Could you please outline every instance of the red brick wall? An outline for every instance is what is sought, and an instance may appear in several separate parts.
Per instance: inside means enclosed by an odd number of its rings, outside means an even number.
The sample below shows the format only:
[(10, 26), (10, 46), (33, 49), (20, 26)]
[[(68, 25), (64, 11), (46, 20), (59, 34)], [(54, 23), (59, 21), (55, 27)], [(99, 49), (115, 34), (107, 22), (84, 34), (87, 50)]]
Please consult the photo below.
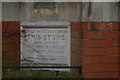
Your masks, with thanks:
[[(120, 71), (118, 66), (120, 66), (119, 62), (118, 61), (119, 56), (118, 52), (119, 48), (118, 42), (119, 34), (118, 36), (119, 31), (119, 27), (118, 23), (71, 23), (71, 29), (72, 31), (76, 29), (76, 30), (81, 32), (79, 34), (76, 32), (77, 39), (79, 36), (80, 45), (79, 47), (80, 51), (81, 52), (77, 51), (76, 55), (80, 55), (80, 59), (81, 59), (80, 63), (82, 66), (82, 74), (81, 74), (83, 78), (118, 78), (119, 75), (118, 71)], [(79, 60), (77, 57), (76, 60), (78, 59)], [(79, 64), (78, 65), (79, 67)]]
[[(80, 42), (81, 44), (80, 39), (81, 32), (80, 29), (79, 24), (71, 24), (71, 65), (74, 66), (80, 66), (82, 62), (82, 61), (79, 54), (81, 54), (80, 51), (80, 45), (81, 47)], [(81, 75), (79, 71), (79, 69), (72, 69), (72, 75), (77, 77), (81, 77)]]
[(2, 25), (2, 65), (5, 66), (19, 66), (20, 64), (20, 23), (18, 22), (3, 22)]
[[(118, 55), (119, 50), (118, 46), (118, 42), (119, 34), (118, 36), (119, 31), (119, 27), (118, 23), (71, 23), (71, 39), (72, 37), (71, 46), (72, 46), (71, 49), (71, 64), (74, 66), (78, 66), (82, 65), (82, 72), (83, 73), (79, 74), (79, 70), (75, 69), (74, 72), (81, 77), (86, 78), (116, 78), (119, 76), (118, 73), (120, 64), (118, 65), (119, 61), (118, 63), (119, 53)], [(19, 66), (20, 54), (20, 23), (18, 22), (4, 22), (2, 25), (2, 49), (3, 47), (2, 52), (3, 66)]]

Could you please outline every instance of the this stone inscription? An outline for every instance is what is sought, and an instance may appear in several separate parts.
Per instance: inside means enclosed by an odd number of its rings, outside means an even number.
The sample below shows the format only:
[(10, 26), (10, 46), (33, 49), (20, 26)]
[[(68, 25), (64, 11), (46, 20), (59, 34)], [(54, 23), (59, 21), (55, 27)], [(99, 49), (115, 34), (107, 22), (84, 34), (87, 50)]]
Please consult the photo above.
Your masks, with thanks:
[(32, 28), (27, 28), (25, 29), (26, 33), (22, 35), (26, 36), (22, 39), (22, 41), (24, 44), (24, 45), (22, 44), (22, 50), (23, 54), (21, 54), (22, 56), (21, 55), (22, 60), (29, 61), (27, 62), (31, 61), (35, 63), (41, 63), (46, 64), (44, 63), (55, 64), (61, 64), (70, 65), (70, 51), (69, 46), (70, 48), (69, 43), (70, 45), (69, 41), (70, 42), (69, 40), (70, 36), (69, 31), (66, 27), (66, 29), (59, 28), (61, 29), (53, 29), (37, 28), (38, 29)]

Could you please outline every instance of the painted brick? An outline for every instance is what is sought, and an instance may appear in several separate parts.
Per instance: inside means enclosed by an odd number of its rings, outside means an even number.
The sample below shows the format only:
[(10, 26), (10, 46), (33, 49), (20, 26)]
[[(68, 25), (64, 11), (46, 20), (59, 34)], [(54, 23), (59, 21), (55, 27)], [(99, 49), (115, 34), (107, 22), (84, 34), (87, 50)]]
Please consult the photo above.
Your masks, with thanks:
[(106, 53), (106, 48), (95, 48), (97, 49), (93, 48), (82, 48), (81, 51), (83, 56), (90, 56), (101, 55), (105, 55)]

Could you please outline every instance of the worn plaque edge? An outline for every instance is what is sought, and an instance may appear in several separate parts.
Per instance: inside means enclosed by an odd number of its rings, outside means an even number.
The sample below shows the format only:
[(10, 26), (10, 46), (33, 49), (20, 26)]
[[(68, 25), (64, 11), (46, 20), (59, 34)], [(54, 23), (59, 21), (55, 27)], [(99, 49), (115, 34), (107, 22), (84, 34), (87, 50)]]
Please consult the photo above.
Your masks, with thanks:
[[(46, 27), (51, 28), (52, 27), (56, 28), (59, 27), (64, 28), (65, 26), (67, 30), (68, 28), (68, 34), (69, 32), (70, 36), (67, 36), (69, 40), (68, 41), (67, 45), (68, 45), (69, 52), (70, 54), (69, 55), (70, 57), (68, 65), (69, 67), (71, 64), (71, 49), (70, 51), (71, 47), (71, 35), (70, 26), (70, 22), (21, 22), (21, 24), (19, 25), (21, 25), (20, 29), (22, 30), (24, 26), (29, 27), (27, 28), (31, 28), (31, 26), (34, 27), (40, 27), (41, 28)], [(46, 70), (52, 70), (65, 71), (71, 71), (71, 69), (63, 69), (59, 68), (61, 69), (55, 69), (57, 68), (53, 69), (47, 68), (49, 69), (45, 69)], [(23, 51), (22, 48), (22, 44), (20, 44), (21, 49), (21, 53)], [(22, 40), (21, 38), (21, 42), (24, 42)], [(44, 70), (44, 69), (43, 69), (43, 70)]]
[(62, 27), (60, 28), (65, 27), (69, 27), (70, 26), (70, 22), (51, 22), (44, 21), (40, 22), (21, 22), (21, 26), (29, 27), (33, 26), (31, 27), (35, 26), (33, 27), (42, 27), (40, 26), (45, 27)]

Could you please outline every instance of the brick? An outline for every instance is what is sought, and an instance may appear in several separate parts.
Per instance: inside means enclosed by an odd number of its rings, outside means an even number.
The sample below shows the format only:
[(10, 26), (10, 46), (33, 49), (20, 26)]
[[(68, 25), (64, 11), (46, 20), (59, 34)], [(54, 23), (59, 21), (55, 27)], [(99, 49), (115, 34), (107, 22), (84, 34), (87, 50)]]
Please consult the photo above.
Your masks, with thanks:
[(20, 23), (18, 22), (3, 22), (2, 29), (2, 34), (3, 36), (7, 35), (5, 36), (10, 36), (14, 35), (15, 36), (20, 34)]
[[(6, 35), (3, 34), (2, 41), (2, 56), (3, 57), (2, 60), (3, 58), (2, 62), (3, 60), (2, 65), (5, 66), (10, 66), (11, 65), (16, 66), (20, 66), (20, 60), (19, 62), (20, 58), (20, 23), (16, 22), (4, 22), (2, 26), (3, 30), (4, 28), (3, 33), (8, 34)], [(14, 29), (18, 29), (19, 30), (14, 30)]]
[(15, 42), (13, 40), (8, 37), (2, 37), (3, 42), (12, 42), (10, 43)]
[(0, 22), (0, 25), (2, 25), (2, 22)]
[(2, 24), (2, 28), (9, 28), (7, 29), (11, 28), (9, 29), (14, 28), (19, 28), (20, 27), (20, 23), (18, 22), (3, 22)]
[(105, 32), (99, 31), (83, 31), (82, 30), (81, 35), (82, 33), (81, 38), (86, 39), (107, 39), (118, 38), (118, 31), (103, 31)]
[(91, 23), (71, 23), (70, 27), (71, 25), (71, 29), (75, 29), (84, 30), (90, 30), (91, 29), (90, 25), (91, 27)]
[(119, 44), (118, 40), (113, 40), (113, 46), (118, 47), (119, 45)]
[(82, 61), (82, 64), (94, 64), (95, 62), (94, 61), (94, 57), (81, 57)]
[[(71, 31), (71, 65), (74, 66), (79, 66), (82, 62), (81, 58), (80, 57), (80, 52), (79, 54), (80, 50), (80, 30), (77, 30), (81, 27), (78, 23), (77, 25), (75, 24), (74, 23), (75, 27), (74, 25)], [(72, 71), (75, 75), (79, 75), (80, 77), (79, 70), (77, 69), (72, 69)]]
[(120, 63), (118, 66), (119, 77), (120, 79)]
[(13, 29), (2, 30), (2, 35), (5, 36), (3, 35), (12, 36), (14, 35), (14, 36), (19, 34), (20, 32), (20, 30), (16, 28), (16, 29), (11, 30)]
[(2, 28), (8, 28), (7, 24), (9, 23), (5, 22), (2, 22)]
[(109, 63), (118, 63), (118, 56), (101, 56), (103, 57), (99, 56), (101, 57), (95, 56), (97, 57), (81, 57), (82, 59), (82, 64), (96, 64)]
[(103, 63), (118, 63), (118, 56), (107, 56), (105, 57), (101, 57), (101, 60), (103, 60)]
[(73, 45), (71, 45), (71, 51), (77, 54), (78, 55), (80, 55), (81, 51), (80, 53), (80, 47)]
[(70, 25), (72, 30), (73, 29), (80, 29), (81, 31), (81, 25), (83, 24), (79, 23), (71, 23)]
[(8, 31), (4, 31), (5, 30), (7, 29), (4, 29), (3, 27), (3, 32), (6, 33), (4, 32), (11, 33), (15, 32), (14, 33), (16, 32), (17, 34), (19, 32), (19, 28), (13, 28), (9, 29), (8, 27), (7, 30)]
[[(95, 26), (95, 30), (118, 30), (119, 28), (119, 23), (93, 23), (95, 24), (94, 28)], [(71, 29), (75, 29), (86, 30), (91, 30), (91, 24), (94, 24), (92, 23), (71, 23)]]
[(82, 68), (82, 72), (102, 72), (106, 71), (106, 66), (104, 65), (83, 65)]
[(101, 55), (105, 55), (106, 53), (106, 48), (95, 48), (97, 49), (93, 48), (82, 48), (81, 51), (83, 56), (90, 56)]
[(11, 45), (12, 44), (16, 45), (20, 44), (20, 37), (17, 37), (20, 35), (16, 35), (16, 38), (15, 36), (9, 37), (2, 37), (2, 39), (3, 43), (7, 44), (7, 43)]
[(117, 47), (118, 45), (118, 40), (95, 40), (94, 43), (94, 47)]
[[(10, 38), (12, 40), (16, 43), (20, 43), (20, 36), (19, 38), (20, 34), (16, 35), (18, 34), (15, 35)], [(14, 37), (15, 36), (17, 37)]]
[(118, 45), (120, 48), (120, 38), (118, 41)]
[(19, 48), (19, 46), (15, 43), (13, 44), (3, 44), (3, 49), (6, 51), (10, 50), (8, 51), (15, 50), (17, 48)]
[(112, 26), (113, 28), (112, 24), (113, 23), (95, 23), (95, 30), (112, 30)]
[(118, 64), (108, 64), (110, 65), (106, 65), (106, 71), (120, 71), (118, 69), (118, 67), (119, 69)]
[(80, 38), (81, 34), (81, 32), (77, 30), (71, 30), (71, 37), (78, 38)]
[(82, 62), (80, 58), (80, 56), (76, 55), (74, 55), (76, 53), (73, 53), (71, 54), (75, 56), (72, 56), (71, 59), (71, 65), (74, 66), (81, 66), (79, 65), (83, 63)]
[(82, 40), (81, 42), (81, 46), (84, 47), (94, 47), (94, 41), (92, 40)]
[(14, 60), (19, 61), (20, 59), (20, 55), (15, 53), (19, 53), (19, 49), (18, 51), (14, 51), (13, 53), (9, 53), (10, 59), (10, 60)]
[(118, 55), (118, 48), (109, 48), (105, 49), (107, 50), (106, 54), (109, 55)]
[(109, 31), (103, 34), (104, 35), (105, 35), (107, 39), (114, 38), (119, 38), (118, 31)]
[(82, 40), (81, 43), (82, 47), (117, 47), (118, 45), (118, 40)]
[(82, 30), (91, 30), (91, 23), (82, 23)]
[(95, 23), (95, 30), (118, 30), (118, 23)]
[(81, 44), (80, 39), (74, 38), (73, 38), (71, 40), (71, 44), (75, 46), (80, 46), (80, 42)]
[(120, 30), (120, 23), (112, 23), (113, 29), (114, 30)]

